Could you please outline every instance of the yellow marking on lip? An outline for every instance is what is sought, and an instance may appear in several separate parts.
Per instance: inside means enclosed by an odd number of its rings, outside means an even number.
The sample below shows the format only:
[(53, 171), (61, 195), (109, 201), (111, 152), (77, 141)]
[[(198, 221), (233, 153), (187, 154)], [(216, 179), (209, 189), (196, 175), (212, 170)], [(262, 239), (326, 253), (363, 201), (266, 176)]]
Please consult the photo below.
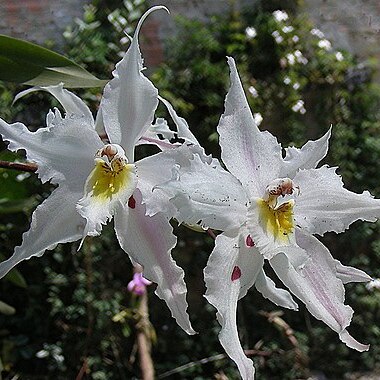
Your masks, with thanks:
[(126, 164), (120, 159), (116, 159), (110, 166), (102, 160), (96, 160), (94, 168), (90, 174), (88, 180), (88, 184), (87, 188), (92, 191), (91, 197), (100, 202), (108, 201), (125, 188), (131, 183), (135, 168), (134, 164)]
[(264, 199), (258, 199), (257, 203), (259, 207), (259, 211), (260, 221), (265, 231), (273, 235), (275, 239), (285, 243), (289, 241), (289, 235), (293, 234), (294, 228), (293, 209), (294, 201), (292, 200), (282, 204), (276, 208), (272, 208)]

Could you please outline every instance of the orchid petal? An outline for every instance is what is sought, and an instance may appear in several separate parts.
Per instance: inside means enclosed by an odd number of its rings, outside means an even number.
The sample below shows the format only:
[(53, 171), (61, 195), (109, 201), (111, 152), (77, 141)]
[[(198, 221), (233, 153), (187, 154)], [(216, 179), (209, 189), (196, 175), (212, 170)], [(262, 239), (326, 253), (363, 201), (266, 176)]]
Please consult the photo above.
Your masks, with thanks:
[(343, 183), (340, 176), (336, 175), (336, 168), (331, 168), (324, 166), (318, 169), (301, 170), (294, 178), (294, 182), (299, 188), (300, 193), (296, 200), (294, 211), (296, 223), (303, 229), (307, 230), (309, 233), (322, 235), (326, 232), (331, 231), (338, 233), (342, 232), (349, 227), (350, 224), (357, 220), (376, 221), (380, 215), (380, 200), (374, 198), (367, 192), (360, 194), (353, 193), (343, 188)]
[(210, 303), (217, 309), (217, 317), (222, 329), (219, 334), (219, 339), (228, 356), (235, 361), (244, 380), (254, 380), (254, 369), (252, 361), (246, 357), (239, 340), (236, 317), (237, 307), (237, 301), (245, 295), (254, 282), (263, 265), (263, 258), (254, 247), (248, 247), (245, 243), (245, 236), (236, 230), (231, 230), (217, 236), (214, 249), (210, 256), (208, 263), (204, 271), (204, 275), (207, 288), (205, 296)]
[(65, 182), (69, 188), (75, 191), (79, 191), (83, 190), (84, 183), (87, 176), (93, 166), (93, 157), (97, 150), (103, 145), (97, 134), (84, 117), (66, 117), (63, 120), (57, 110), (55, 115), (50, 113), (48, 119), (51, 125), (46, 128), (41, 128), (34, 132), (30, 132), (24, 124), (20, 123), (8, 124), (0, 118), (0, 133), (6, 141), (9, 141), (8, 149), (15, 151), (21, 149), (25, 149), (27, 154), (27, 159), (38, 164), (38, 168), (37, 173), (42, 182), (51, 181), (55, 184)]
[(247, 197), (240, 183), (236, 178), (216, 164), (204, 162), (198, 154), (195, 154), (184, 168), (178, 167), (174, 171), (172, 180), (158, 187), (169, 195), (171, 203), (177, 208), (177, 213), (175, 216), (179, 223), (199, 224), (204, 227), (209, 227), (222, 230), (227, 228), (238, 227), (243, 223), (246, 216), (245, 202), (248, 203)]
[(161, 212), (170, 217), (174, 216), (176, 213), (176, 207), (170, 203), (168, 194), (160, 189), (159, 184), (166, 182), (172, 177), (172, 171), (175, 165), (175, 160), (171, 151), (150, 156), (136, 162), (136, 169), (139, 180), (139, 188), (142, 194), (142, 201), (145, 205), (147, 215), (151, 216)]
[(161, 9), (168, 10), (162, 6), (157, 6), (149, 9), (140, 19), (130, 46), (123, 58), (117, 65), (113, 73), (114, 78), (105, 86), (104, 93), (101, 103), (104, 124), (106, 131), (111, 143), (118, 144), (123, 147), (130, 162), (134, 161), (134, 146), (139, 139), (151, 125), (153, 120), (155, 111), (158, 105), (158, 91), (151, 82), (142, 74), (143, 66), (143, 61), (140, 50), (138, 39), (140, 30), (143, 23), (147, 16), (154, 11)]
[(61, 104), (64, 108), (66, 113), (69, 115), (83, 116), (87, 121), (89, 126), (94, 126), (94, 120), (91, 112), (87, 105), (77, 96), (63, 87), (63, 83), (57, 85), (44, 87), (33, 87), (25, 90), (17, 94), (13, 102), (15, 102), (22, 97), (30, 93), (37, 91), (44, 91), (48, 92), (56, 98)]
[(337, 276), (344, 284), (354, 282), (367, 282), (372, 280), (372, 279), (368, 274), (363, 271), (353, 267), (347, 266), (342, 265), (338, 260), (335, 260), (337, 275)]
[(185, 142), (189, 142), (195, 145), (200, 145), (198, 141), (194, 135), (192, 133), (189, 128), (187, 121), (183, 118), (179, 116), (178, 115), (174, 109), (170, 102), (160, 96), (159, 95), (159, 100), (165, 105), (177, 128), (178, 133), (177, 133), (179, 138), (181, 138), (185, 140)]
[(195, 333), (191, 326), (187, 312), (186, 289), (183, 270), (176, 265), (170, 254), (171, 250), (176, 244), (176, 237), (173, 235), (171, 226), (168, 219), (162, 214), (157, 214), (151, 217), (146, 215), (145, 207), (142, 203), (142, 197), (140, 191), (137, 189), (133, 195), (135, 201), (133, 205), (127, 206), (120, 205), (114, 217), (116, 234), (121, 247), (127, 252), (133, 262), (143, 266), (143, 276), (157, 284), (156, 294), (166, 302), (173, 316), (181, 328), (189, 334)]
[(99, 136), (105, 136), (106, 138), (106, 132), (104, 124), (102, 108), (99, 108), (96, 116), (95, 123), (95, 130)]
[[(177, 129), (177, 137), (184, 140), (184, 144), (183, 145), (187, 146), (191, 149), (193, 154), (198, 154), (202, 161), (207, 163), (220, 166), (219, 161), (211, 156), (206, 154), (204, 148), (200, 145), (198, 141), (191, 131), (190, 132), (189, 126), (186, 120), (178, 115), (171, 104), (165, 99), (160, 96), (158, 98), (162, 101), (167, 108), (171, 117), (176, 125)], [(186, 159), (181, 161), (177, 161), (182, 167), (187, 165), (188, 159)]]
[(276, 287), (274, 282), (268, 277), (266, 275), (263, 269), (258, 273), (255, 284), (255, 288), (261, 293), (264, 298), (268, 299), (276, 305), (287, 308), (293, 310), (298, 310), (298, 306), (288, 291)]
[(274, 179), (279, 177), (280, 170), (282, 162), (282, 150), (275, 137), (267, 131), (261, 132), (256, 125), (251, 112), (233, 59), (228, 57), (231, 74), (231, 86), (225, 100), (225, 111), (220, 120), (218, 127), (218, 132), (220, 136), (220, 144), (222, 151), (222, 159), (229, 171), (239, 179), (251, 196), (261, 197), (264, 194), (266, 186)]
[(136, 143), (136, 146), (146, 144), (154, 145), (163, 151), (164, 150), (173, 149), (182, 144), (178, 143), (171, 143), (170, 140), (174, 138), (176, 134), (174, 130), (173, 132), (169, 127), (166, 120), (162, 118), (157, 118), (155, 124), (151, 125), (149, 129), (140, 138)]
[(339, 337), (342, 342), (346, 344), (349, 348), (354, 349), (360, 352), (368, 351), (370, 346), (369, 345), (365, 345), (359, 342), (350, 335), (347, 330), (344, 330), (339, 333)]
[(297, 244), (304, 249), (310, 254), (310, 259), (301, 267), (295, 269), (284, 253), (279, 253), (270, 260), (270, 264), (280, 279), (289, 289), (294, 294), (304, 303), (311, 314), (316, 318), (326, 323), (330, 328), (338, 333), (341, 340), (350, 347), (360, 351), (368, 350), (368, 346), (358, 343), (350, 336), (346, 330), (350, 323), (354, 311), (348, 306), (344, 304), (344, 287), (342, 282), (337, 276), (335, 262), (327, 248), (314, 237), (296, 229), (296, 236)]
[(170, 129), (168, 124), (166, 120), (163, 118), (156, 118), (155, 123), (151, 125), (144, 135), (144, 137), (147, 137), (158, 138), (158, 135), (160, 135), (167, 141), (174, 138), (176, 134), (176, 132)]
[(285, 148), (286, 154), (284, 159), (280, 177), (294, 178), (294, 177), (299, 169), (311, 169), (315, 168), (318, 164), (326, 155), (328, 151), (328, 147), (329, 141), (331, 134), (331, 127), (326, 134), (319, 139), (314, 141), (309, 141), (303, 146), (299, 149), (294, 147)]
[(21, 261), (30, 259), (33, 256), (42, 256), (45, 251), (54, 249), (59, 243), (72, 242), (77, 240), (81, 237), (85, 222), (83, 218), (78, 214), (75, 208), (75, 204), (82, 194), (72, 192), (65, 186), (61, 186), (55, 189), (52, 193), (42, 204), (38, 206), (32, 215), (32, 220), (30, 230), (23, 235), (23, 241), (21, 246), (16, 247), (14, 253), (11, 257), (0, 264), (0, 279), (16, 265)]

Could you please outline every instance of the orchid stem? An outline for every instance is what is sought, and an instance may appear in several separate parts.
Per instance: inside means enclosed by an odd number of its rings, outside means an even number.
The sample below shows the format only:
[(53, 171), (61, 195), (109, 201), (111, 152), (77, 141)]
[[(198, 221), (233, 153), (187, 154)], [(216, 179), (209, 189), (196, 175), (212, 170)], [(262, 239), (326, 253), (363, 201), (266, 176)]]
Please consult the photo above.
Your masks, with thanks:
[[(147, 291), (140, 296), (140, 301), (138, 307), (138, 314), (140, 317), (136, 327), (137, 329), (137, 343), (140, 365), (141, 372), (142, 376), (142, 380), (154, 380), (155, 374), (152, 357), (151, 356), (151, 341), (147, 333), (147, 329), (150, 324), (149, 318), (148, 297)], [(141, 268), (135, 267), (134, 271), (138, 273), (141, 272)]]

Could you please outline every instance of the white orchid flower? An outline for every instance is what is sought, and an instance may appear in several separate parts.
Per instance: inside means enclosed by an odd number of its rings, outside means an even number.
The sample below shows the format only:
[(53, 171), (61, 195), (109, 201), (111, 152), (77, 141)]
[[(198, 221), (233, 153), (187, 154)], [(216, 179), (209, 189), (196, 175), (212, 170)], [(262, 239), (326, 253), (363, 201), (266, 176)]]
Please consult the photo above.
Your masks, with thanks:
[(306, 305), (311, 314), (322, 321), (339, 334), (339, 338), (348, 346), (359, 351), (367, 350), (368, 346), (357, 342), (347, 331), (354, 311), (344, 303), (344, 283), (366, 281), (371, 278), (360, 270), (342, 265), (339, 261), (333, 259), (329, 251), (313, 234), (323, 235), (327, 231), (342, 232), (357, 219), (375, 221), (380, 215), (380, 201), (374, 198), (367, 192), (356, 194), (345, 189), (336, 169), (325, 166), (315, 169), (327, 153), (330, 130), (319, 140), (307, 142), (301, 149), (291, 147), (286, 149), (284, 158), (281, 146), (270, 132), (258, 130), (250, 110), (233, 59), (229, 57), (228, 61), (231, 72), (231, 85), (225, 101), (225, 110), (218, 127), (223, 161), (229, 172), (222, 170), (219, 166), (202, 161), (196, 154), (184, 170), (179, 163), (173, 180), (160, 187), (167, 191), (177, 209), (176, 219), (180, 222), (195, 223), (225, 231), (216, 237), (216, 244), (204, 272), (207, 289), (206, 298), (217, 310), (217, 318), (222, 327), (219, 336), (220, 341), (227, 353), (236, 363), (244, 380), (254, 379), (254, 368), (251, 360), (246, 357), (239, 341), (236, 319), (237, 301), (244, 296), (252, 285), (267, 298), (277, 305), (297, 310), (297, 305), (288, 291), (276, 288), (274, 282), (266, 276), (263, 266), (265, 258), (285, 286)]
[[(21, 246), (15, 248), (14, 255), (0, 264), (1, 278), (18, 263), (34, 256), (41, 256), (45, 251), (54, 249), (58, 243), (71, 242), (100, 234), (103, 226), (113, 217), (116, 235), (122, 249), (128, 253), (133, 263), (142, 264), (145, 277), (158, 284), (156, 292), (159, 297), (165, 300), (178, 324), (189, 334), (194, 333), (187, 314), (186, 289), (183, 272), (169, 255), (176, 242), (168, 217), (163, 213), (151, 212), (148, 217), (145, 203), (155, 193), (155, 202), (167, 200), (152, 191), (153, 187), (162, 181), (170, 178), (173, 164), (170, 154), (161, 153), (134, 162), (134, 148), (146, 133), (150, 140), (160, 145), (165, 143), (155, 139), (148, 130), (151, 126), (158, 103), (158, 91), (142, 73), (143, 64), (138, 42), (138, 35), (143, 21), (152, 11), (167, 8), (156, 6), (147, 11), (140, 20), (128, 51), (116, 67), (112, 79), (105, 88), (96, 124), (90, 111), (80, 98), (59, 86), (43, 88), (56, 97), (66, 110), (63, 118), (58, 110), (48, 112), (46, 121), (47, 126), (31, 133), (22, 123), (8, 124), (0, 118), (0, 132), (4, 140), (9, 142), (8, 148), (13, 151), (25, 149), (27, 159), (38, 165), (37, 173), (42, 182), (49, 181), (57, 187), (48, 198), (33, 212), (30, 230), (24, 234)], [(98, 135), (95, 126), (106, 131), (110, 144), (104, 144)]]

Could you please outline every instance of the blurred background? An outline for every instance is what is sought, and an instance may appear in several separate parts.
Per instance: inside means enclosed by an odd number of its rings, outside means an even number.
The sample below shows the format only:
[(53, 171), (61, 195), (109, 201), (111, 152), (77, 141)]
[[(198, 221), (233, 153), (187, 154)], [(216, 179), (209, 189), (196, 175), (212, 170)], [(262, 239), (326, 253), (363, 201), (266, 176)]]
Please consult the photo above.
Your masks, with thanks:
[[(139, 18), (150, 5), (165, 4), (171, 11), (171, 16), (162, 11), (151, 15), (142, 29), (141, 44), (148, 75), (163, 96), (172, 102), (178, 113), (186, 119), (207, 152), (220, 157), (216, 129), (229, 83), (226, 54), (235, 58), (256, 122), (276, 135), (283, 145), (300, 146), (308, 140), (318, 138), (333, 124), (330, 152), (325, 161), (339, 169), (347, 188), (360, 193), (366, 189), (380, 198), (380, 93), (379, 89), (380, 27), (380, 8), (378, 1), (278, 0), (225, 1), (213, 0), (184, 1), (104, 0), (82, 1), (34, 0), (0, 1), (0, 32), (41, 44), (67, 56), (100, 78), (109, 79), (114, 66), (129, 45), (124, 30), (132, 34)], [(185, 271), (188, 288), (189, 312), (198, 335), (189, 337), (175, 324), (165, 304), (154, 295), (154, 284), (147, 289), (150, 322), (142, 317), (141, 297), (128, 291), (127, 286), (133, 275), (133, 269), (126, 254), (119, 247), (110, 224), (99, 238), (87, 239), (81, 251), (77, 252), (78, 243), (62, 245), (42, 257), (22, 263), (0, 282), (0, 369), (3, 379), (140, 379), (141, 373), (138, 357), (137, 335), (143, 332), (152, 346), (151, 353), (157, 379), (240, 379), (236, 367), (225, 355), (217, 339), (219, 328), (215, 318), (215, 311), (202, 296), (205, 290), (202, 271), (213, 246), (213, 239), (207, 235), (176, 226), (179, 242), (173, 254), (177, 262)], [(356, 311), (350, 331), (360, 341), (371, 344), (371, 351), (361, 354), (347, 348), (333, 331), (315, 319), (301, 306), (299, 312), (280, 310), (253, 290), (239, 303), (238, 316), (241, 342), (257, 368), (257, 379), (380, 379), (380, 287), (349, 283), (346, 287), (346, 301)], [(52, 190), (51, 185), (41, 185), (35, 174), (0, 169), (0, 260), (9, 257), (29, 226), (32, 211)], [(380, 225), (357, 222), (344, 235), (327, 234), (322, 240), (342, 263), (360, 268), (376, 279), (380, 277)], [(34, 130), (43, 125), (48, 108), (58, 106), (47, 94), (34, 94), (11, 105), (15, 94), (24, 87), (0, 81), (0, 116), (8, 122), (21, 121)], [(96, 111), (101, 94), (101, 89), (75, 91)], [(22, 155), (13, 155), (1, 142), (0, 160), (22, 160)], [(158, 116), (167, 117), (163, 108), (159, 108)]]

